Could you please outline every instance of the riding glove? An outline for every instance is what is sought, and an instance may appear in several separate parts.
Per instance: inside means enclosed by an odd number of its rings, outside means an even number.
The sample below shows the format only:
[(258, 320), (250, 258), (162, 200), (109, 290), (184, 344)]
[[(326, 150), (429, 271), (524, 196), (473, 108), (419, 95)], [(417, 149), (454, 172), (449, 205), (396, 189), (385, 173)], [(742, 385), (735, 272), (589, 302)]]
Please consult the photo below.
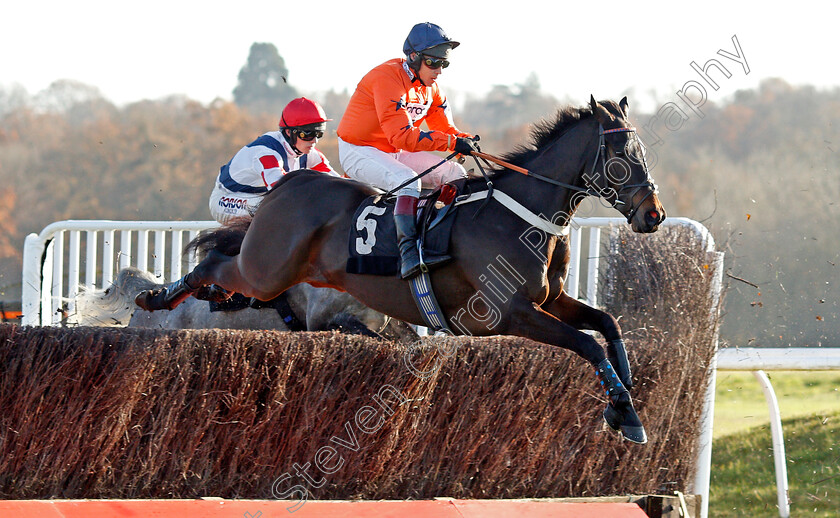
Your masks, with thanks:
[(474, 152), (480, 152), (480, 149), (475, 141), (471, 139), (462, 137), (458, 137), (455, 144), (454, 151), (460, 154), (465, 155), (470, 155)]

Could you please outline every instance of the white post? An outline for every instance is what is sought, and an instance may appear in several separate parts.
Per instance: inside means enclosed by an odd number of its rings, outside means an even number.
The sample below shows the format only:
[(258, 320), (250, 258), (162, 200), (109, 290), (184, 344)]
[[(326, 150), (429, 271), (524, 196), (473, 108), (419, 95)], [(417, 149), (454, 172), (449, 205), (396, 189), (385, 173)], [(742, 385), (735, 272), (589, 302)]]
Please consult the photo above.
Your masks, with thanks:
[(181, 259), (182, 237), (182, 231), (172, 231), (172, 241), (170, 253), (170, 274), (169, 281), (173, 282), (181, 278)]
[(138, 245), (136, 267), (140, 270), (146, 271), (148, 267), (148, 230), (142, 230), (138, 232)]
[(64, 285), (63, 278), (64, 266), (63, 262), (64, 254), (64, 231), (55, 232), (52, 243), (53, 254), (52, 269), (53, 271), (50, 291), (52, 302), (52, 323), (60, 323), (63, 318), (62, 312), (63, 300), (63, 289)]
[(579, 291), (580, 261), (581, 237), (581, 227), (571, 228), (570, 237), (570, 258), (569, 269), (565, 283), (564, 290), (570, 297), (577, 299)]
[(80, 232), (76, 230), (70, 231), (69, 240), (68, 287), (68, 296), (71, 300), (70, 310), (75, 310), (75, 298), (79, 291), (80, 273)]
[(701, 507), (700, 518), (707, 518), (709, 505), (713, 436), (714, 407), (715, 399), (717, 364), (718, 353), (716, 351), (709, 366), (710, 371), (709, 382), (705, 391), (705, 399), (700, 421), (701, 434), (698, 441), (699, 446), (698, 461), (692, 492), (701, 495)]
[(95, 289), (96, 279), (97, 247), (98, 233), (95, 231), (86, 231), (86, 251), (85, 274), (85, 287), (90, 290)]
[(595, 307), (597, 303), (597, 299), (600, 250), (600, 238), (601, 230), (598, 226), (590, 228), (587, 267), (586, 303), (591, 306)]
[(54, 242), (51, 238), (46, 245), (41, 273), (40, 286), (41, 286), (40, 295), (41, 314), (40, 325), (47, 326), (53, 323), (52, 289), (53, 267), (53, 258)]
[(166, 235), (164, 231), (157, 230), (154, 234), (154, 243), (155, 241), (154, 250), (154, 274), (161, 282), (165, 282), (163, 279), (165, 252), (165, 239)]
[(788, 482), (785, 459), (785, 451), (781, 419), (778, 403), (776, 396), (769, 379), (763, 370), (753, 371), (755, 378), (759, 381), (767, 401), (770, 414), (770, 422), (773, 447), (777, 492), (777, 499), (780, 517), (785, 518), (790, 517), (790, 510), (788, 497), (789, 493)]
[(131, 235), (131, 231), (123, 230), (120, 234), (119, 267), (120, 270), (129, 267), (131, 264), (132, 252)]
[[(713, 338), (715, 351), (709, 366), (710, 372), (710, 380), (705, 392), (704, 403), (700, 422), (701, 434), (698, 441), (699, 448), (696, 473), (692, 486), (693, 493), (701, 495), (701, 518), (708, 518), (713, 440), (714, 409), (718, 352), (718, 331)], [(719, 307), (722, 283), (724, 253), (714, 251), (714, 242), (709, 237), (702, 242), (707, 246), (709, 261), (714, 269), (711, 287), (712, 306), (710, 318), (717, 319), (721, 311)]]
[[(190, 250), (188, 257), (187, 264), (188, 272), (190, 272), (194, 269), (197, 264), (197, 259), (196, 254), (194, 250)], [(188, 232), (188, 237), (190, 243), (194, 240), (198, 233), (197, 231), (192, 230)]]
[(22, 314), (21, 324), (25, 326), (40, 325), (40, 304), (42, 259), (45, 247), (44, 243), (37, 234), (31, 233), (25, 237), (23, 254), (22, 277), (22, 290), (21, 294)]
[(103, 276), (101, 288), (107, 288), (113, 282), (114, 258), (115, 253), (114, 230), (108, 230), (108, 231), (104, 231), (103, 244), (102, 271)]

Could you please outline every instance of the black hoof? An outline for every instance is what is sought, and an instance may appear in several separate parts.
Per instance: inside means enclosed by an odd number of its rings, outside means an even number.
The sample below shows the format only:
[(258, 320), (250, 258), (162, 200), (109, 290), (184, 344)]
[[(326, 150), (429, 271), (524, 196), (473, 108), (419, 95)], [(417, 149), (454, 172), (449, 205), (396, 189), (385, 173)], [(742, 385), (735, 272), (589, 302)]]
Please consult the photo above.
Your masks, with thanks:
[(136, 295), (134, 301), (137, 306), (147, 311), (153, 311), (166, 309), (163, 305), (165, 297), (165, 288), (154, 288), (156, 289), (142, 291)]
[(174, 293), (170, 293), (167, 287), (151, 289), (142, 291), (135, 297), (134, 301), (137, 306), (147, 311), (168, 310), (172, 310), (185, 300), (191, 296), (191, 292), (182, 290)]
[(604, 411), (603, 416), (608, 426), (614, 430), (619, 432), (626, 440), (639, 444), (645, 444), (647, 441), (647, 436), (644, 428), (632, 404), (629, 394), (623, 393), (614, 403), (610, 402)]

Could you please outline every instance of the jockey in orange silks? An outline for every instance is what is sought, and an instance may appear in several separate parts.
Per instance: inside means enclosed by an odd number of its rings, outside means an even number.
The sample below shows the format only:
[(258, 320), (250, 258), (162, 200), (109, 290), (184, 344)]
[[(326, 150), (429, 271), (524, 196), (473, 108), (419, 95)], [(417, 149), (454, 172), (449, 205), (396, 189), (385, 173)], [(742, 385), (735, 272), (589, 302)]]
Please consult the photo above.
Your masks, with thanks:
[[(458, 130), (453, 123), (450, 108), (436, 81), (443, 68), (448, 67), (450, 52), (460, 43), (450, 39), (439, 26), (428, 22), (415, 25), (406, 38), (403, 49), (406, 58), (392, 59), (374, 68), (358, 84), (338, 127), (339, 153), (342, 167), (349, 177), (387, 191), (394, 189), (442, 160), (430, 151), (457, 152), (467, 155), (478, 149), (470, 135)], [(401, 257), (401, 276), (407, 279), (416, 275), (420, 268), (415, 220), (418, 197), (422, 186), (434, 187), (467, 175), (464, 168), (455, 162), (445, 162), (424, 177), (398, 190), (394, 214)], [(428, 132), (419, 127), (425, 121)]]

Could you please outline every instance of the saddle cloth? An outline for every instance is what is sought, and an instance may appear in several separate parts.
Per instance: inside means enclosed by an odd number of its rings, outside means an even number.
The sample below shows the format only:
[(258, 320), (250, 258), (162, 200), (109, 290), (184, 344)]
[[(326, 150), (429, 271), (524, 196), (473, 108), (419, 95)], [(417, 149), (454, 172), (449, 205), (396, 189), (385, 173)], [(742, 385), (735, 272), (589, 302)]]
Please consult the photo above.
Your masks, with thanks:
[[(400, 270), (400, 256), (393, 214), (395, 197), (385, 199), (375, 195), (364, 200), (354, 214), (349, 237), (349, 256), (346, 267), (347, 273), (390, 276), (398, 274)], [(454, 201), (465, 184), (464, 179), (444, 185), (427, 196), (421, 197), (418, 204), (417, 226), (420, 237), (419, 241), (424, 259), (447, 254), (450, 244), (451, 227), (454, 221)]]

